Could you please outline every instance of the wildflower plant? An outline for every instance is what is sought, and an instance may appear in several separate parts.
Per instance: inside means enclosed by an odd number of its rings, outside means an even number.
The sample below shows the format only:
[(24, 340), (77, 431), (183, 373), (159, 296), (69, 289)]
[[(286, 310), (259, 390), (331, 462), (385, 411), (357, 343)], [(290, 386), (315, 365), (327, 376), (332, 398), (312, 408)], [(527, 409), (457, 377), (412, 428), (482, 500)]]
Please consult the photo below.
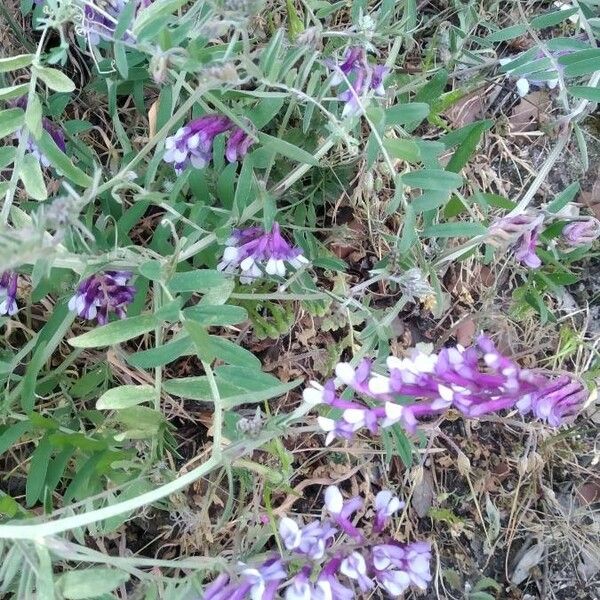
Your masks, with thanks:
[[(0, 380), (3, 388), (0, 452), (4, 477), (0, 500), (0, 592), (15, 598), (167, 597), (177, 600), (359, 599), (373, 593), (396, 598), (431, 586), (434, 567), (452, 562), (440, 536), (415, 517), (408, 490), (414, 462), (438, 460), (426, 445), (412, 452), (445, 417), (478, 419), (494, 413), (496, 433), (505, 432), (506, 416), (530, 435), (532, 445), (561, 426), (577, 427), (596, 373), (596, 344), (581, 316), (588, 310), (586, 291), (600, 229), (586, 190), (550, 175), (562, 157), (580, 153), (586, 163), (584, 119), (599, 102), (595, 10), (590, 0), (537, 15), (512, 23), (517, 11), (495, 17), (467, 2), (439, 15), (413, 1), (372, 3), (139, 0), (42, 0), (0, 3), (3, 51), (0, 61)], [(543, 87), (554, 107), (539, 133), (539, 156), (515, 181), (492, 149), (507, 144), (525, 162), (498, 111), (519, 100), (510, 88), (517, 81), (521, 97)], [(329, 482), (354, 468), (361, 493), (379, 481), (390, 481), (367, 501), (349, 487), (326, 487), (319, 514), (292, 515), (291, 509), (316, 471)], [(499, 96), (464, 124), (455, 119), (468, 99), (492, 88)], [(535, 333), (536, 345), (522, 338), (502, 352), (491, 342), (511, 329)], [(457, 344), (465, 313), (491, 334)], [(436, 350), (403, 349), (426, 337)], [(359, 451), (337, 453), (340, 441)], [(180, 519), (163, 518), (178, 507)]]

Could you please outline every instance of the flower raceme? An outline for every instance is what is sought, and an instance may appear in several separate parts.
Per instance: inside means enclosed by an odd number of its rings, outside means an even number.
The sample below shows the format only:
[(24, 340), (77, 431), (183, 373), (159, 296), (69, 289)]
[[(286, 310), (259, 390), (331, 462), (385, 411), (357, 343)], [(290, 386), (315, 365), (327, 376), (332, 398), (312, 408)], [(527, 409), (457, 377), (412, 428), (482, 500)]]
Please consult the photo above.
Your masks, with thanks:
[(109, 313), (114, 312), (118, 318), (122, 319), (126, 317), (126, 308), (133, 301), (136, 289), (130, 283), (132, 276), (132, 272), (122, 271), (107, 271), (87, 278), (80, 283), (75, 294), (70, 300), (68, 305), (69, 309), (74, 311), (81, 317), (87, 320), (97, 320), (98, 324), (102, 325), (108, 322)]
[(206, 167), (211, 161), (213, 154), (213, 143), (216, 136), (226, 132), (230, 132), (226, 147), (225, 155), (228, 161), (232, 163), (243, 158), (253, 143), (253, 139), (243, 130), (235, 125), (228, 117), (217, 114), (211, 114), (197, 118), (179, 129), (176, 133), (165, 140), (165, 152), (163, 158), (165, 162), (173, 164), (176, 173), (180, 174), (189, 166), (199, 169)]
[(389, 69), (383, 65), (372, 66), (367, 59), (366, 51), (360, 47), (351, 47), (346, 50), (343, 62), (339, 64), (328, 60), (327, 64), (333, 73), (330, 85), (337, 86), (346, 80), (350, 82), (348, 89), (339, 94), (338, 98), (345, 103), (342, 114), (343, 117), (360, 115), (362, 111), (361, 102), (367, 92), (372, 91), (375, 96), (382, 97), (386, 95), (383, 83), (385, 76), (389, 73)]
[[(318, 417), (319, 426), (327, 433), (326, 444), (330, 444), (336, 437), (350, 439), (359, 430), (365, 428), (375, 435), (381, 428), (400, 423), (408, 432), (414, 432), (420, 419), (455, 408), (468, 417), (475, 418), (485, 414), (515, 407), (524, 414), (530, 413), (556, 427), (578, 411), (587, 398), (587, 391), (580, 381), (565, 376), (552, 379), (521, 367), (499, 352), (490, 339), (482, 335), (472, 347), (456, 346), (442, 349), (438, 354), (426, 354), (415, 349), (407, 358), (388, 357), (386, 375), (374, 373), (372, 364), (365, 360), (356, 369), (347, 363), (339, 363), (336, 368), (337, 380), (330, 380), (323, 386), (313, 381), (303, 392), (304, 401), (315, 405), (326, 404), (342, 412), (340, 418)], [(346, 386), (352, 394), (338, 392), (337, 382)]]
[(277, 275), (284, 278), (286, 271), (286, 263), (295, 268), (299, 268), (309, 262), (304, 256), (300, 248), (291, 246), (281, 235), (279, 223), (275, 222), (270, 233), (259, 227), (251, 227), (243, 229), (235, 230), (227, 241), (227, 246), (224, 251), (222, 259), (217, 268), (222, 271), (229, 272), (235, 272), (238, 268), (241, 272), (240, 283), (251, 283), (262, 277), (264, 272), (270, 275)]
[(325, 509), (331, 518), (318, 519), (303, 525), (286, 516), (279, 523), (279, 533), (285, 552), (273, 555), (257, 566), (238, 565), (237, 574), (220, 574), (204, 591), (203, 600), (273, 600), (278, 597), (287, 600), (352, 600), (363, 597), (364, 592), (378, 588), (391, 597), (401, 596), (411, 586), (425, 590), (431, 579), (430, 568), (431, 550), (427, 542), (401, 543), (382, 534), (390, 518), (405, 505), (388, 490), (381, 490), (375, 498), (373, 519), (356, 519), (355, 515), (363, 506), (363, 498), (356, 497), (345, 500), (338, 487), (330, 486), (325, 490)]

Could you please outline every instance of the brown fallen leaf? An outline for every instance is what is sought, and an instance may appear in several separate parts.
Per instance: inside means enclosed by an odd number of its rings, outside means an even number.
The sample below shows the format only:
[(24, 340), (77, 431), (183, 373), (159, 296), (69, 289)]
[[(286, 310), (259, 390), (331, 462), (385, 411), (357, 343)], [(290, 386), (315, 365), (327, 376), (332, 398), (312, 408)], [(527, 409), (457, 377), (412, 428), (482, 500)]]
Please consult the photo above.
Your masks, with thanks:
[(530, 93), (521, 99), (519, 103), (514, 107), (508, 119), (511, 131), (513, 133), (532, 131), (537, 129), (539, 125), (547, 120), (552, 107), (551, 99), (547, 91), (543, 90), (539, 90)]
[(423, 469), (422, 476), (419, 482), (415, 485), (411, 501), (411, 505), (419, 517), (422, 518), (426, 517), (433, 503), (434, 495), (435, 497), (433, 478), (430, 469)]
[(444, 114), (450, 123), (455, 128), (460, 128), (483, 118), (485, 111), (486, 105), (489, 101), (485, 94), (483, 89), (478, 89), (470, 94), (466, 95), (448, 109)]
[(458, 344), (466, 347), (471, 345), (474, 339), (477, 329), (474, 319), (471, 317), (467, 317), (459, 322), (456, 328), (455, 336)]

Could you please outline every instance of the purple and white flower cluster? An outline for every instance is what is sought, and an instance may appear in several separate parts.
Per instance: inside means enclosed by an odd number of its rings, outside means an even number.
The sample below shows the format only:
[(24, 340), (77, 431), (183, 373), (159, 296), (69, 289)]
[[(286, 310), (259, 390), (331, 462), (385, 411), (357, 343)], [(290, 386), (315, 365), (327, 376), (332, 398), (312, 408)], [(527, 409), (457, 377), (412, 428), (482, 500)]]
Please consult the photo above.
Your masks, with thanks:
[(75, 294), (70, 300), (68, 304), (69, 309), (76, 312), (79, 316), (87, 320), (97, 320), (98, 324), (103, 325), (107, 323), (110, 311), (115, 313), (118, 318), (122, 319), (126, 317), (126, 308), (133, 301), (136, 289), (130, 284), (133, 273), (126, 271), (107, 271), (87, 278), (80, 283)]
[(536, 252), (544, 220), (544, 214), (523, 213), (523, 214), (510, 217), (504, 217), (497, 220), (490, 226), (489, 231), (492, 243), (509, 243), (514, 250), (515, 258), (524, 265), (531, 268), (537, 268), (541, 266), (541, 261)]
[(257, 226), (235, 230), (227, 241), (221, 262), (217, 266), (218, 270), (229, 272), (235, 272), (238, 268), (241, 272), (240, 283), (253, 283), (265, 273), (282, 277), (286, 276), (286, 263), (296, 269), (310, 262), (303, 255), (301, 248), (291, 246), (281, 235), (279, 223), (275, 222), (270, 232), (266, 232), (263, 228)]
[[(42, 117), (42, 125), (43, 129), (48, 132), (58, 147), (63, 153), (66, 152), (66, 146), (64, 134), (61, 128), (52, 121), (46, 117)], [(42, 152), (31, 135), (27, 132), (26, 148), (26, 152), (33, 155), (43, 167), (50, 167), (50, 162)], [(27, 98), (24, 96), (14, 101), (14, 106), (20, 108), (25, 109), (27, 105)], [(14, 134), (14, 138), (20, 142), (25, 133), (24, 129), (20, 129)]]
[(383, 65), (372, 65), (368, 62), (365, 49), (361, 47), (351, 47), (346, 50), (343, 62), (339, 64), (331, 61), (326, 62), (333, 73), (331, 85), (336, 86), (347, 80), (349, 84), (348, 89), (342, 92), (337, 97), (345, 103), (341, 116), (356, 116), (362, 114), (362, 106), (365, 100), (365, 95), (371, 90), (374, 96), (385, 97), (385, 91), (383, 83), (384, 79), (389, 72), (389, 68)]
[[(414, 432), (421, 418), (443, 413), (453, 407), (468, 417), (478, 417), (485, 414), (515, 407), (525, 414), (530, 412), (552, 426), (558, 427), (570, 416), (578, 412), (587, 397), (586, 389), (580, 381), (566, 377), (552, 379), (521, 367), (500, 353), (489, 338), (482, 335), (472, 347), (466, 348), (459, 345), (443, 349), (437, 354), (427, 354), (416, 349), (406, 358), (387, 357), (387, 375), (375, 373), (371, 362), (364, 359), (356, 369), (347, 363), (339, 363), (335, 369), (337, 380), (330, 380), (323, 386), (313, 381), (303, 394), (304, 400), (312, 405), (326, 404), (342, 412), (339, 418), (318, 417), (319, 426), (327, 433), (326, 444), (330, 444), (336, 437), (350, 439), (359, 430), (365, 428), (375, 435), (381, 428), (400, 423), (408, 432)], [(352, 395), (338, 391), (339, 383), (347, 386)]]
[(283, 545), (289, 554), (272, 556), (255, 568), (240, 564), (237, 577), (222, 573), (205, 590), (202, 600), (271, 600), (282, 597), (286, 600), (352, 600), (377, 587), (391, 597), (401, 596), (410, 586), (425, 590), (431, 579), (430, 569), (431, 551), (428, 542), (401, 543), (382, 534), (390, 518), (405, 505), (389, 490), (381, 490), (375, 498), (373, 519), (369, 527), (368, 519), (356, 519), (355, 514), (363, 508), (363, 498), (355, 497), (345, 501), (337, 486), (329, 486), (325, 493), (325, 507), (330, 517), (312, 521), (305, 525), (285, 516), (279, 523), (279, 533)]
[(18, 274), (12, 271), (4, 271), (0, 277), (0, 316), (6, 315), (11, 316), (15, 314), (18, 309), (16, 301), (18, 282)]
[[(493, 222), (489, 228), (489, 236), (487, 241), (495, 246), (508, 245), (513, 249), (515, 258), (525, 266), (535, 269), (540, 267), (542, 263), (536, 251), (538, 247), (546, 215), (540, 211), (529, 211), (519, 215), (503, 217)], [(566, 246), (577, 247), (590, 244), (600, 237), (600, 221), (593, 217), (581, 217), (566, 224), (562, 229), (562, 241)]]
[(246, 154), (253, 143), (253, 139), (242, 129), (238, 127), (226, 116), (217, 114), (212, 114), (197, 118), (179, 129), (176, 133), (165, 140), (165, 152), (163, 158), (165, 162), (174, 164), (175, 173), (180, 174), (189, 166), (199, 169), (206, 167), (212, 159), (213, 151), (213, 143), (216, 136), (226, 132), (230, 132), (226, 147), (225, 154), (228, 161), (232, 163), (238, 161)]

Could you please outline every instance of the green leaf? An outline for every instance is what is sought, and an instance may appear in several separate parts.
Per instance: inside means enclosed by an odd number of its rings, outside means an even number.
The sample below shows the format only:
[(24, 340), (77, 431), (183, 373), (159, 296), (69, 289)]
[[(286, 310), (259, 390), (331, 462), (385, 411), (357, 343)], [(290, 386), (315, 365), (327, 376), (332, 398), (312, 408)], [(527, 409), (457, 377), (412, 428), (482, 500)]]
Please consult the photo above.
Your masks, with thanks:
[(0, 437), (0, 455), (4, 454), (8, 448), (12, 447), (24, 434), (30, 431), (34, 428), (33, 424), (28, 419), (23, 421), (19, 421), (6, 427)]
[(561, 10), (550, 12), (533, 18), (530, 23), (531, 27), (535, 29), (543, 29), (548, 27), (552, 27), (564, 21), (579, 12), (578, 6)]
[(404, 125), (410, 123), (418, 123), (420, 122), (429, 116), (431, 110), (429, 104), (422, 102), (412, 102), (414, 103), (399, 104), (392, 106), (385, 110), (385, 119), (386, 125)]
[(260, 370), (261, 366), (261, 361), (251, 352), (241, 346), (226, 338), (218, 336), (210, 335), (210, 340), (213, 350), (217, 358), (229, 364), (247, 368)]
[(247, 311), (242, 307), (231, 305), (202, 305), (204, 304), (186, 308), (183, 312), (187, 320), (190, 319), (204, 327), (215, 326), (222, 326), (238, 324), (248, 319)]
[(260, 142), (266, 150), (270, 150), (298, 162), (314, 166), (318, 166), (319, 162), (313, 155), (302, 149), (284, 140), (262, 133), (257, 134)]
[(304, 31), (304, 25), (302, 19), (299, 17), (293, 2), (292, 0), (286, 0), (286, 7), (288, 15), (289, 34), (292, 41), (296, 39), (298, 35)]
[(430, 104), (438, 100), (443, 93), (446, 87), (448, 81), (449, 75), (445, 69), (441, 69), (435, 73), (435, 75), (416, 93), (415, 100), (418, 102), (424, 102)]
[(24, 68), (31, 65), (34, 55), (32, 54), (24, 54), (15, 56), (0, 58), (0, 73), (2, 73)]
[(48, 196), (40, 164), (36, 157), (31, 154), (26, 154), (23, 158), (20, 174), (20, 178), (24, 185), (25, 190), (30, 197), (39, 201), (45, 200)]
[(198, 292), (205, 293), (210, 291), (213, 287), (221, 285), (225, 279), (231, 278), (223, 272), (215, 270), (204, 269), (179, 273), (175, 273), (169, 281), (167, 286), (172, 293), (191, 292)]
[(24, 123), (24, 111), (19, 108), (12, 108), (0, 111), (0, 138), (10, 135), (22, 127)]
[(484, 120), (482, 121), (476, 121), (456, 130), (450, 132), (440, 138), (440, 142), (442, 142), (446, 148), (450, 148), (454, 146), (462, 144), (471, 134), (473, 130), (482, 127), (486, 130), (490, 128), (494, 125), (494, 121), (490, 120)]
[(68, 340), (73, 347), (80, 348), (88, 348), (103, 347), (120, 343), (128, 340), (153, 330), (157, 326), (158, 322), (157, 318), (153, 315), (142, 315), (117, 321), (95, 328), (90, 331), (75, 337)]
[[(129, 73), (129, 66), (127, 60), (126, 50), (126, 46), (122, 43), (118, 41), (114, 43), (114, 52), (115, 62), (118, 72), (125, 81), (128, 77)], [(132, 4), (130, 1), (130, 5)]]
[[(13, 146), (9, 146), (5, 147), (0, 147), (0, 169), (5, 167), (13, 163), (16, 155), (16, 148)], [(0, 122), (1, 120), (1, 112), (0, 114)]]
[(411, 205), (415, 213), (420, 213), (435, 209), (445, 205), (449, 201), (450, 197), (447, 191), (441, 191), (429, 190), (413, 199)]
[(570, 86), (566, 88), (569, 93), (575, 97), (578, 98), (589, 100), (593, 102), (600, 102), (600, 88), (596, 87), (584, 86)]
[(518, 24), (511, 26), (507, 27), (487, 35), (484, 39), (486, 42), (491, 43), (502, 42), (519, 37), (523, 35), (527, 32), (527, 26), (523, 24)]
[(195, 349), (196, 353), (201, 360), (209, 363), (215, 358), (215, 354), (213, 348), (210, 337), (206, 331), (204, 326), (192, 320), (186, 319), (183, 323), (184, 329), (189, 335)]
[[(115, 413), (115, 418), (126, 427), (130, 431), (120, 435), (115, 436), (116, 441), (121, 441), (130, 437), (140, 439), (158, 433), (160, 429), (164, 424), (165, 420), (161, 412), (144, 406), (135, 406), (122, 409)], [(133, 431), (141, 435), (128, 435)]]
[(147, 385), (123, 385), (107, 391), (96, 401), (96, 410), (117, 410), (134, 406), (147, 402), (154, 402), (156, 395), (156, 390), (153, 386)]
[(557, 195), (554, 200), (549, 203), (546, 208), (547, 211), (554, 214), (559, 212), (563, 208), (570, 202), (573, 201), (580, 189), (580, 186), (578, 182), (574, 182)]
[(74, 91), (76, 87), (69, 77), (59, 70), (54, 68), (49, 67), (35, 66), (34, 69), (40, 79), (51, 89), (57, 92), (64, 93), (69, 93)]
[(466, 137), (458, 147), (451, 158), (446, 167), (446, 170), (456, 173), (460, 172), (463, 167), (467, 164), (469, 160), (474, 154), (484, 132), (492, 126), (492, 121), (484, 121), (476, 124), (476, 126), (471, 129)]
[(413, 163), (419, 162), (421, 158), (420, 150), (418, 145), (413, 139), (398, 139), (388, 138), (384, 140), (384, 146), (386, 150), (391, 156)]
[(416, 220), (416, 214), (413, 208), (409, 205), (405, 209), (404, 220), (402, 226), (402, 231), (399, 243), (397, 248), (398, 252), (401, 256), (405, 255), (412, 247), (417, 239)]
[(41, 341), (38, 345), (30, 360), (26, 370), (25, 375), (22, 381), (21, 394), (21, 406), (23, 411), (27, 413), (35, 409), (35, 391), (38, 375), (46, 360), (45, 351), (47, 342)]
[(401, 180), (403, 184), (415, 188), (419, 188), (427, 190), (444, 191), (448, 191), (459, 188), (463, 183), (463, 178), (456, 174), (440, 169), (424, 169), (412, 171), (401, 176)]
[(590, 60), (594, 60), (598, 61), (600, 58), (600, 48), (586, 48), (578, 51), (563, 55), (558, 58), (558, 63), (566, 67), (574, 64), (582, 62), (586, 62)]
[(431, 225), (425, 228), (423, 232), (423, 237), (434, 238), (469, 237), (473, 237), (486, 234), (488, 229), (479, 223), (459, 222), (454, 223), (443, 223)]
[(0, 88), (0, 100), (8, 100), (20, 97), (28, 93), (29, 89), (29, 84), (21, 84), (19, 85), (11, 86)]
[(151, 26), (158, 23), (166, 26), (170, 20), (169, 18), (173, 12), (177, 10), (182, 6), (187, 3), (187, 0), (164, 0), (166, 1), (151, 4), (143, 10), (139, 11), (132, 28), (135, 35), (140, 39), (144, 38), (144, 30), (150, 31)]
[(129, 364), (137, 368), (146, 369), (154, 368), (165, 365), (185, 355), (189, 355), (193, 353), (193, 345), (192, 341), (189, 337), (184, 335), (163, 345), (129, 355), (125, 358)]
[(27, 104), (27, 109), (25, 113), (25, 122), (29, 131), (35, 140), (39, 139), (43, 131), (42, 122), (42, 106), (38, 95), (34, 93), (31, 101)]
[(74, 183), (82, 187), (88, 187), (92, 185), (92, 179), (77, 167), (72, 162), (58, 147), (49, 133), (45, 129), (37, 143), (40, 149), (52, 165), (64, 176)]
[[(225, 366), (215, 369), (215, 376), (220, 395), (226, 409), (233, 408), (241, 404), (262, 402), (272, 398), (281, 396), (302, 383), (302, 378), (288, 383), (282, 383), (276, 378), (255, 369), (236, 366)], [(168, 393), (182, 397), (205, 402), (212, 402), (213, 398), (206, 377), (187, 377), (189, 378), (174, 379), (164, 382), (163, 389)]]
[(43, 492), (49, 460), (53, 449), (48, 436), (46, 435), (41, 439), (32, 455), (26, 483), (26, 503), (28, 507), (33, 506), (40, 498)]
[(126, 4), (120, 12), (114, 34), (114, 40), (121, 40), (126, 32), (134, 16), (137, 3), (136, 0), (127, 0)]
[(130, 575), (123, 571), (109, 568), (97, 567), (92, 568), (69, 571), (59, 576), (57, 583), (57, 588), (62, 590), (62, 595), (68, 600), (83, 600), (97, 597), (110, 592), (114, 590), (130, 579)]

